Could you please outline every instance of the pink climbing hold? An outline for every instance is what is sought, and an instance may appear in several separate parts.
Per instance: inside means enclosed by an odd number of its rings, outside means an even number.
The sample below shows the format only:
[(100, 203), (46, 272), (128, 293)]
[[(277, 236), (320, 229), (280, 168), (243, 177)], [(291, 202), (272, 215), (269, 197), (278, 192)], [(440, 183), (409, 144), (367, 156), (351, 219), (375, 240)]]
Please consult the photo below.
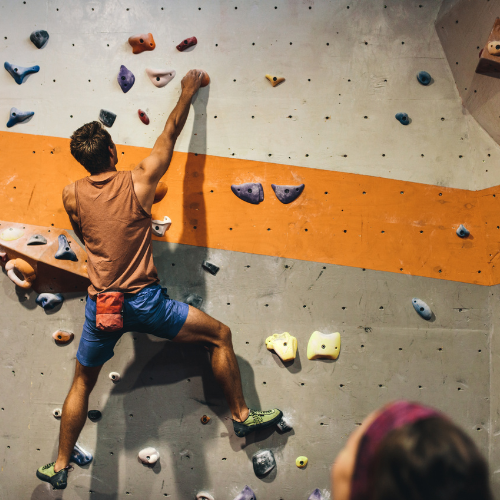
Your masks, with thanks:
[(149, 125), (150, 121), (148, 116), (147, 115), (143, 110), (139, 109), (138, 112), (139, 117), (142, 122), (146, 125)]
[(181, 52), (185, 50), (190, 47), (195, 46), (197, 43), (197, 38), (195, 37), (191, 37), (184, 40), (179, 44), (175, 47)]

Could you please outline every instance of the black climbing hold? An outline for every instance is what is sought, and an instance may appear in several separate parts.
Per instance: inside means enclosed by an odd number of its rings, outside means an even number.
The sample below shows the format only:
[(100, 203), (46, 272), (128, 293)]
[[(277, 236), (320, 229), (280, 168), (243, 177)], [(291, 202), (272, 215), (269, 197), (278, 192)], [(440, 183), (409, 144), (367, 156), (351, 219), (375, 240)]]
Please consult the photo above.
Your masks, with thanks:
[(323, 500), (323, 497), (320, 490), (317, 487), (311, 494), (308, 498), (308, 500)]
[(425, 86), (429, 85), (431, 82), (431, 76), (428, 72), (424, 71), (420, 71), (417, 75), (417, 78), (420, 83)]
[(27, 245), (42, 245), (47, 244), (47, 241), (44, 236), (43, 236), (39, 234), (35, 234), (28, 240)]
[(135, 82), (135, 77), (133, 73), (123, 65), (121, 65), (117, 80), (123, 92), (126, 93), (131, 89)]
[(256, 500), (256, 496), (252, 489), (247, 485), (238, 495), (234, 500)]
[(30, 67), (23, 67), (11, 64), (12, 63), (4, 62), (4, 68), (9, 72), (16, 82), (20, 85), (26, 80), (28, 76), (39, 71), (40, 67), (37, 65)]
[(413, 298), (412, 301), (413, 306), (416, 311), (422, 318), (426, 320), (430, 320), (432, 317), (432, 312), (430, 308), (425, 302), (420, 299), (416, 298)]
[(297, 186), (289, 185), (279, 185), (271, 184), (272, 188), (274, 191), (278, 200), (284, 204), (290, 203), (297, 199), (304, 190), (305, 185), (303, 184)]
[(64, 301), (64, 297), (59, 293), (55, 294), (49, 293), (42, 293), (38, 295), (35, 301), (38, 305), (42, 306), (46, 310), (50, 310), (55, 308), (56, 306)]
[(78, 261), (78, 259), (75, 253), (71, 248), (66, 236), (60, 234), (58, 237), (59, 246), (58, 250), (55, 255), (55, 259)]
[(106, 126), (111, 128), (114, 123), (117, 116), (117, 115), (109, 111), (102, 109), (100, 111), (99, 117), (100, 121)]
[(240, 185), (231, 185), (231, 189), (234, 194), (239, 198), (249, 203), (254, 204), (258, 204), (264, 200), (263, 188), (261, 183), (245, 183)]
[(273, 452), (268, 449), (266, 450), (261, 450), (253, 455), (252, 459), (253, 463), (254, 473), (259, 477), (265, 476), (267, 474), (273, 469), (275, 468), (276, 464)]
[(397, 113), (395, 116), (398, 121), (402, 124), (404, 125), (408, 125), (409, 123), (409, 118), (407, 114), (405, 113)]
[(92, 421), (94, 422), (100, 420), (102, 416), (102, 413), (98, 410), (89, 410), (88, 413), (88, 418)]
[(461, 238), (465, 238), (469, 236), (470, 235), (470, 231), (461, 224), (458, 228), (456, 232), (457, 235)]
[(28, 111), (21, 111), (13, 106), (10, 111), (10, 115), (9, 120), (6, 125), (8, 128), (12, 127), (17, 124), (29, 121), (34, 114), (34, 112)]
[(279, 431), (282, 432), (287, 432), (292, 430), (293, 428), (285, 418), (286, 417), (282, 417), (280, 421), (276, 424)]
[(197, 294), (191, 293), (186, 297), (185, 302), (186, 304), (190, 305), (199, 309), (201, 306), (203, 302), (203, 298)]
[(207, 261), (203, 261), (202, 266), (202, 267), (213, 275), (216, 275), (219, 270), (219, 267)]
[(43, 30), (36, 30), (31, 33), (30, 38), (30, 39), (35, 46), (39, 49), (43, 48), (45, 46), (49, 39), (49, 35), (47, 31)]

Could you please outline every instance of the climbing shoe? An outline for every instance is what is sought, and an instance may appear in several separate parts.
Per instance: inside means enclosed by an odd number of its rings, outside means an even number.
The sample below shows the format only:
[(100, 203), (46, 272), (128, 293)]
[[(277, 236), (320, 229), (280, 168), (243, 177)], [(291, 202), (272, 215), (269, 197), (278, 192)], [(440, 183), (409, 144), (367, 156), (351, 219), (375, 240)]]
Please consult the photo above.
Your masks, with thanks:
[(65, 489), (67, 485), (67, 477), (69, 471), (73, 470), (73, 466), (68, 466), (62, 469), (56, 473), (54, 470), (55, 462), (53, 462), (41, 467), (37, 470), (36, 475), (39, 479), (43, 481), (48, 482), (52, 485), (54, 489)]
[(284, 414), (278, 409), (263, 411), (259, 411), (250, 409), (247, 419), (243, 422), (237, 422), (233, 420), (233, 426), (235, 433), (238, 437), (243, 437), (256, 430), (268, 427), (278, 423)]

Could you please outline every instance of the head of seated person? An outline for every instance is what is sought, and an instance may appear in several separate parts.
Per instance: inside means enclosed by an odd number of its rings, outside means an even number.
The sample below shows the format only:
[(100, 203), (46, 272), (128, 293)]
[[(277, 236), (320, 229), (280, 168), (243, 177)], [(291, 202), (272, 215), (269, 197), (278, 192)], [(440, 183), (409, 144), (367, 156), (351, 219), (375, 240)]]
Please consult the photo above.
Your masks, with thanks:
[(332, 489), (334, 500), (492, 500), (487, 463), (470, 437), (440, 412), (416, 403), (396, 401), (370, 414), (360, 426), (350, 436), (345, 446), (338, 455), (332, 468)]

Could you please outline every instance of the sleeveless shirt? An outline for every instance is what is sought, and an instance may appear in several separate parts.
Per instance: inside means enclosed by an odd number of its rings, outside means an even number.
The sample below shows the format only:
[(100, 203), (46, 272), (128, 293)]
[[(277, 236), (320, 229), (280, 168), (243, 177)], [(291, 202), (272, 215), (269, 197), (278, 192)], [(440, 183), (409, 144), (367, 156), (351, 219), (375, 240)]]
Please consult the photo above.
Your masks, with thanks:
[(146, 212), (140, 204), (134, 189), (131, 171), (117, 171), (105, 180), (96, 181), (86, 177), (75, 182), (75, 189), (78, 224), (82, 234), (88, 256), (87, 268), (91, 284), (88, 289), (89, 296), (95, 301), (97, 293), (108, 291), (119, 291), (125, 293), (136, 293), (147, 286), (159, 283), (158, 274), (153, 262), (151, 235), (152, 231), (151, 215)]

